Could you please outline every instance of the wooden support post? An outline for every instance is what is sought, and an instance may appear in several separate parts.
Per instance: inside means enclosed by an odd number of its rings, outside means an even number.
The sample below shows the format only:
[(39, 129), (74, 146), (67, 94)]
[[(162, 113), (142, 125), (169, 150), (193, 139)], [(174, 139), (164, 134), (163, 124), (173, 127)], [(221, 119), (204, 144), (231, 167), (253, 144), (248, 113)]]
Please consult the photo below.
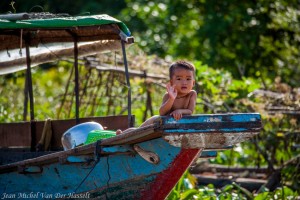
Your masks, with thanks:
[(23, 116), (23, 121), (26, 121), (28, 112), (28, 80), (26, 75), (25, 79), (24, 88), (24, 101)]
[(27, 85), (29, 97), (30, 107), (30, 111), (31, 137), (31, 151), (33, 151), (35, 150), (36, 142), (35, 143), (36, 135), (34, 113), (34, 106), (33, 91), (32, 82), (31, 67), (30, 48), (29, 49), (30, 41), (30, 37), (28, 34), (25, 38), (26, 52), (26, 61), (27, 65), (26, 78)]
[(29, 43), (26, 38), (26, 53), (27, 69), (26, 73), (27, 85), (29, 95), (30, 109), (30, 119), (33, 120), (34, 120), (34, 109), (33, 92), (32, 83), (31, 66), (31, 61), (30, 56)]
[(126, 55), (125, 45), (125, 41), (121, 40), (122, 50), (124, 62), (125, 70), (125, 74), (126, 80), (128, 91), (128, 100), (127, 98), (128, 104), (128, 127), (133, 127), (133, 120), (131, 112), (131, 89), (129, 75), (127, 60)]
[(80, 123), (79, 118), (79, 78), (78, 61), (78, 43), (77, 38), (78, 37), (74, 36), (74, 60), (75, 76), (75, 90), (76, 106), (76, 124), (78, 124)]

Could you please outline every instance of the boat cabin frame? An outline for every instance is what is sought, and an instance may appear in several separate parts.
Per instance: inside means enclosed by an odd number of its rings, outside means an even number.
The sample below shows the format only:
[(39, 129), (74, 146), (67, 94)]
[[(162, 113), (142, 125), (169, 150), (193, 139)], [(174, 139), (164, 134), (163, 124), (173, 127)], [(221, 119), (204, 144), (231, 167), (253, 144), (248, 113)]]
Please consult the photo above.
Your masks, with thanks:
[[(24, 105), (24, 116), (27, 112), (27, 103), (29, 99), (30, 117), (30, 121), (15, 123), (0, 123), (0, 128), (1, 138), (0, 147), (8, 148), (13, 146), (22, 148), (30, 146), (30, 151), (36, 151), (36, 145), (42, 136), (45, 122), (35, 120), (34, 96), (33, 91), (31, 69), (39, 64), (54, 61), (58, 59), (56, 55), (67, 58), (73, 57), (75, 75), (74, 79), (75, 85), (75, 119), (59, 120), (51, 120), (51, 128), (53, 133), (52, 144), (52, 149), (57, 149), (61, 148), (60, 138), (67, 129), (77, 124), (93, 120), (111, 129), (125, 129), (134, 125), (134, 117), (131, 111), (131, 90), (126, 53), (126, 46), (134, 43), (134, 39), (130, 34), (129, 30), (124, 23), (107, 15), (84, 16), (74, 17), (68, 16), (60, 19), (61, 15), (54, 15), (50, 13), (21, 13), (17, 14), (0, 15), (0, 25), (0, 51), (2, 56), (6, 53), (8, 57), (14, 57), (13, 53), (18, 54), (15, 59), (9, 59), (0, 61), (0, 75), (11, 73), (21, 70), (26, 70), (25, 92)], [(128, 90), (127, 101), (127, 119), (123, 116), (111, 116), (109, 121), (104, 117), (79, 118), (79, 113), (80, 106), (79, 97), (79, 81), (78, 60), (79, 56), (85, 56), (112, 50), (121, 50), (123, 55), (123, 59), (125, 71), (126, 85)], [(44, 46), (50, 51), (32, 54), (30, 52)], [(63, 49), (59, 46), (63, 44), (68, 44)], [(25, 51), (25, 55), (21, 54)], [(56, 45), (60, 47), (55, 48)]]

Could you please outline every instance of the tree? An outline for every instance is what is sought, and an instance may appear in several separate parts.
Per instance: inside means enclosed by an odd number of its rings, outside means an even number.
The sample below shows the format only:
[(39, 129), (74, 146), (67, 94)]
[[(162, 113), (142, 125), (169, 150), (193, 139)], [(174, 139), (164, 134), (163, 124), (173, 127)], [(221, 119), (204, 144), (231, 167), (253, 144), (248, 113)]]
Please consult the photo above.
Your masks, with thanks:
[(66, 13), (71, 15), (88, 14), (108, 14), (114, 16), (118, 15), (122, 9), (126, 8), (126, 3), (122, 0), (115, 0), (112, 4), (112, 1), (108, 0), (97, 1), (95, 0), (87, 0), (83, 1), (79, 0), (65, 1), (54, 0), (50, 1), (42, 0), (33, 0), (29, 1), (16, 0), (12, 1), (0, 1), (0, 13), (16, 12), (20, 13), (21, 12), (41, 12), (62, 13)]
[(287, 2), (280, 0), (272, 2), (260, 0), (256, 1), (208, 1), (204, 0), (200, 1), (181, 0), (169, 1), (171, 0), (157, 1), (126, 0), (128, 6), (123, 12), (124, 18), (127, 23), (137, 34), (137, 41), (144, 50), (151, 54), (157, 54), (164, 57), (170, 55), (175, 58), (179, 57), (194, 60), (200, 60), (212, 67), (219, 68), (224, 68), (231, 71), (235, 77), (248, 76), (260, 77), (264, 79), (268, 77), (272, 80), (277, 76), (282, 76), (284, 81), (288, 81), (293, 85), (298, 85), (297, 78), (300, 74), (298, 67), (300, 63), (299, 55), (300, 13), (298, 1), (295, 0)]

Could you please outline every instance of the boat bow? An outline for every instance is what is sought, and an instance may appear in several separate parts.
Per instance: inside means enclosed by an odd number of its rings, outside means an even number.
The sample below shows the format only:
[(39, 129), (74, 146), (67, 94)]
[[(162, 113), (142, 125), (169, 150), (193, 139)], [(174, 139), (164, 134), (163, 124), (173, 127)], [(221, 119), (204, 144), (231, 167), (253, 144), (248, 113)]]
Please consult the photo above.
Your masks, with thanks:
[(255, 135), (258, 134), (261, 128), (261, 119), (260, 114), (256, 113), (234, 113), (230, 114), (217, 114), (199, 115), (187, 116), (177, 121), (173, 118), (169, 117), (165, 117), (160, 119), (161, 127), (164, 131), (163, 136), (162, 137), (172, 145), (177, 147), (186, 148), (197, 148), (220, 149), (240, 143), (249, 139)]

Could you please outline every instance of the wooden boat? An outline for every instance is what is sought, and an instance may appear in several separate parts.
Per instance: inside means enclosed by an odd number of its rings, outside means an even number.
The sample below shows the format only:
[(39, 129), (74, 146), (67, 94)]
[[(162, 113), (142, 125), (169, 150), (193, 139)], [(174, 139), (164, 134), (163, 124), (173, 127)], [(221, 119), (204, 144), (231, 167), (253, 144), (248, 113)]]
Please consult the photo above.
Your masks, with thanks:
[[(56, 120), (49, 122), (35, 120), (30, 76), (31, 62), (37, 64), (52, 60), (51, 56), (47, 57), (46, 53), (37, 54), (34, 58), (29, 56), (31, 44), (61, 42), (74, 42), (75, 71), (77, 66), (77, 57), (81, 52), (96, 53), (89, 48), (95, 47), (107, 50), (99, 41), (105, 40), (114, 44), (118, 41), (120, 45), (114, 45), (123, 50), (125, 67), (127, 74), (127, 83), (129, 84), (128, 70), (126, 61), (125, 44), (133, 42), (128, 33), (123, 34), (124, 24), (107, 16), (103, 17), (97, 16), (70, 18), (63, 18), (67, 24), (57, 27), (61, 19), (52, 17), (51, 20), (58, 22), (46, 27), (36, 24), (44, 24), (50, 21), (46, 19), (19, 19), (20, 16), (12, 16), (17, 18), (18, 23), (7, 20), (0, 20), (0, 32), (1, 50), (18, 48), (20, 39), (25, 38), (27, 59), (9, 60), (0, 63), (0, 71), (7, 73), (21, 69), (22, 63), (26, 63), (27, 77), (30, 98), (31, 120), (27, 122), (5, 123), (0, 123), (0, 152), (2, 165), (0, 167), (0, 197), (11, 198), (43, 199), (47, 198), (72, 199), (87, 198), (108, 199), (165, 199), (179, 179), (195, 159), (204, 154), (209, 156), (211, 152), (229, 147), (249, 139), (259, 132), (261, 128), (260, 114), (254, 113), (214, 114), (185, 116), (176, 122), (172, 117), (159, 117), (154, 124), (133, 130), (129, 132), (63, 151), (60, 139), (64, 132), (78, 124), (88, 123), (92, 120), (112, 129), (123, 129), (132, 126), (134, 117), (130, 113), (130, 92), (128, 96), (128, 116), (115, 116), (84, 118), (79, 118), (78, 114), (79, 104), (77, 99), (76, 119)], [(49, 137), (45, 134), (45, 129), (52, 129), (51, 148), (57, 152), (49, 151), (35, 152), (35, 146), (41, 138)], [(69, 49), (58, 49), (58, 51), (66, 56), (70, 55)], [(80, 41), (88, 42), (81, 45), (76, 44)], [(7, 42), (7, 37), (11, 37), (11, 42)], [(15, 28), (13, 23), (18, 24), (19, 27)], [(2, 26), (2, 21), (9, 24)], [(78, 73), (75, 81), (78, 82)], [(27, 148), (32, 151), (23, 151)], [(108, 17), (110, 22), (106, 22)]]

